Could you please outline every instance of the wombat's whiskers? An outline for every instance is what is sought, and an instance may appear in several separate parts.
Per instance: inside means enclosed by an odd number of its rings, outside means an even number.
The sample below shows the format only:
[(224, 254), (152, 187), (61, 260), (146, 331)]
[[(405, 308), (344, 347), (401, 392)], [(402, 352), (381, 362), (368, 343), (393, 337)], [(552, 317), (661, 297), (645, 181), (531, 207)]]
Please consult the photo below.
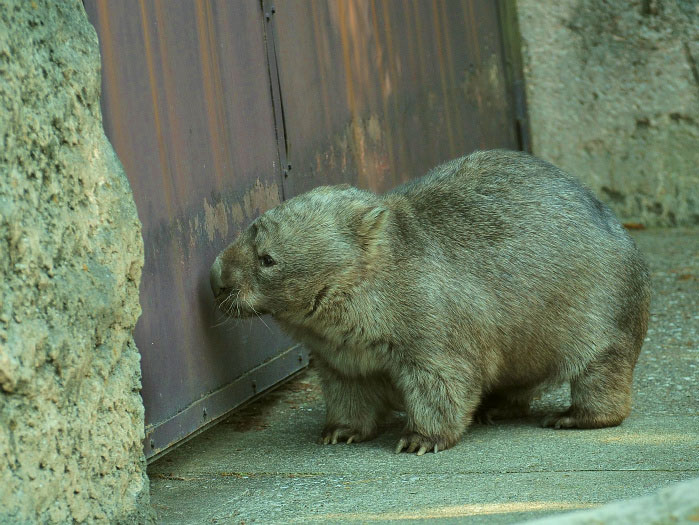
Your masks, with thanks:
[[(230, 301), (233, 297), (233, 292), (231, 292), (221, 303), (219, 307), (222, 309), (223, 309), (226, 307), (226, 303)], [(240, 292), (241, 291), (238, 291), (238, 295)]]
[(241, 316), (240, 303), (239, 298), (241, 291), (239, 289), (234, 302), (235, 305), (237, 317), (240, 318)]
[[(225, 315), (231, 316), (233, 308), (237, 308), (237, 300), (240, 293), (239, 289), (235, 299), (233, 299), (233, 292), (231, 292), (227, 298), (220, 304), (220, 308), (227, 314)], [(227, 305), (225, 304), (230, 301), (230, 304)]]
[(228, 322), (230, 318), (225, 316), (222, 317), (224, 318), (220, 321), (210, 326), (212, 328), (217, 328), (227, 323), (227, 320)]
[[(225, 313), (225, 304), (232, 298), (230, 293), (220, 304), (218, 309), (214, 312), (217, 318), (220, 313)], [(217, 328), (225, 324), (230, 318), (224, 314), (221, 320), (214, 323), (210, 328)]]
[(255, 309), (250, 302), (246, 299), (245, 301), (246, 303), (260, 320), (269, 331), (271, 332), (271, 328), (268, 326), (260, 315)]
[[(211, 328), (216, 328), (224, 325), (230, 321), (231, 329), (238, 325), (240, 320), (235, 318), (240, 316), (240, 308), (238, 302), (238, 300), (241, 290), (233, 291), (219, 304), (219, 311), (223, 313), (223, 319), (212, 325)], [(233, 315), (234, 308), (237, 312), (238, 316)], [(234, 296), (234, 292), (235, 292), (235, 299)], [(239, 322), (232, 322), (233, 321), (237, 321)]]

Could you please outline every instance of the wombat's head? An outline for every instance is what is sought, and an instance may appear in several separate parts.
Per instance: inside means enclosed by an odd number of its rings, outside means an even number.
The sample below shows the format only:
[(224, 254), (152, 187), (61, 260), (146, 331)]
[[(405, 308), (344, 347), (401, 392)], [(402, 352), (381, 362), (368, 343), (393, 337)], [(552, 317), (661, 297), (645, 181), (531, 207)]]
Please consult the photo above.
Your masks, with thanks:
[(381, 234), (384, 229), (388, 212), (376, 195), (345, 185), (328, 187), (321, 187), (292, 199), (258, 217), (237, 239), (217, 256), (210, 273), (211, 286), (218, 306), (226, 314), (233, 317), (246, 317), (266, 313), (292, 322), (310, 318), (335, 294), (348, 291), (366, 276), (381, 246)]

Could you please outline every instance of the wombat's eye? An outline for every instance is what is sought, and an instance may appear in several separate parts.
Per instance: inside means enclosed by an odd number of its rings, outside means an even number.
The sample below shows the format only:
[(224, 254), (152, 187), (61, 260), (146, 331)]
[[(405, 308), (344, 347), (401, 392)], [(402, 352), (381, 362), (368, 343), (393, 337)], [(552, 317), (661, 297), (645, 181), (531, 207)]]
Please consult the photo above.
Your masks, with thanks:
[(266, 254), (259, 257), (260, 262), (262, 266), (267, 267), (272, 266), (276, 264), (276, 261), (270, 256)]

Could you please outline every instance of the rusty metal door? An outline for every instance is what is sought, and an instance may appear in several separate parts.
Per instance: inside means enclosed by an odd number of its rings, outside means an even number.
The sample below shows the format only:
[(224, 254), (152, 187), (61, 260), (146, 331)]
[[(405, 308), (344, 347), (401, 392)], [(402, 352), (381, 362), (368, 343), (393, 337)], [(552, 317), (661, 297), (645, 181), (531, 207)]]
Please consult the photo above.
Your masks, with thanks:
[(320, 184), (348, 182), (374, 190), (384, 190), (421, 175), (436, 164), (477, 149), (505, 148), (520, 149), (519, 128), (513, 94), (516, 90), (508, 71), (510, 47), (504, 43), (502, 29), (507, 3), (470, 0), (390, 0), (274, 2), (264, 1), (265, 10), (272, 18), (285, 127), (286, 149), (285, 196), (293, 196)]
[(142, 356), (143, 396), (146, 413), (145, 455), (151, 459), (308, 363), (307, 353), (285, 337), (271, 321), (228, 322), (219, 327), (208, 284), (208, 269), (215, 256), (251, 219), (283, 200), (319, 184), (349, 182), (380, 191), (422, 174), (436, 163), (478, 148), (519, 147), (512, 80), (505, 73), (506, 58), (497, 3), (470, 1), (277, 1), (256, 1), (84, 0), (86, 10), (99, 35), (102, 55), (102, 105), (105, 129), (130, 179), (143, 228), (146, 256), (140, 295), (143, 312), (134, 335)]

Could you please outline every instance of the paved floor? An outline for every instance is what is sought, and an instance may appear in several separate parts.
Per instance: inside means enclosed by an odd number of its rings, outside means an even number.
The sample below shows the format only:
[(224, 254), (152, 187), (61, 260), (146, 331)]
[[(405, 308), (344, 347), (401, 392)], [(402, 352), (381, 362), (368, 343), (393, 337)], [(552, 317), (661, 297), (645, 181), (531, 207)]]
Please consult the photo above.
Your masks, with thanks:
[[(382, 436), (371, 442), (347, 445), (321, 446), (316, 441), (323, 423), (324, 409), (315, 374), (310, 370), (149, 466), (152, 502), (161, 523), (196, 523), (393, 522), (407, 523), (432, 518), (441, 523), (511, 523), (567, 510), (593, 507), (613, 500), (646, 494), (671, 483), (699, 476), (699, 229), (639, 231), (633, 234), (651, 266), (654, 292), (650, 330), (636, 370), (634, 412), (620, 427), (597, 430), (556, 430), (540, 428), (535, 418), (486, 426), (474, 425), (454, 449), (421, 457), (392, 453), (402, 428), (399, 417), (388, 423)], [(543, 397), (535, 407), (537, 412), (566, 405), (568, 392), (564, 387)]]

